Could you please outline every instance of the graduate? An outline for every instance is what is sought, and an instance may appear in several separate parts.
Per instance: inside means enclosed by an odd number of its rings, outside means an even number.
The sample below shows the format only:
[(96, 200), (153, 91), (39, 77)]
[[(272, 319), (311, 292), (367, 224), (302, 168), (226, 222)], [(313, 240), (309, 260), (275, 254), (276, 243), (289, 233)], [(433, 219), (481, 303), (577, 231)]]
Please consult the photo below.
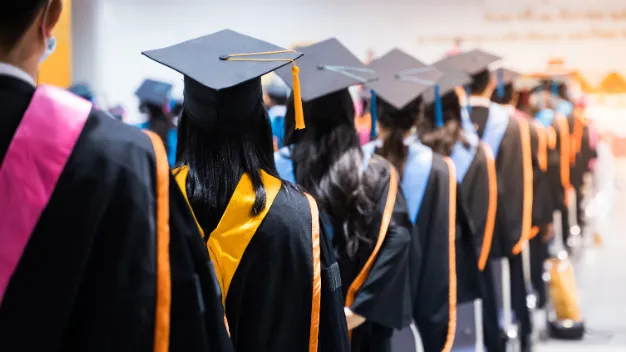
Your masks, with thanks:
[(94, 101), (95, 96), (91, 88), (88, 84), (84, 83), (78, 83), (69, 87), (68, 90), (74, 94), (80, 97), (93, 103)]
[(411, 132), (419, 111), (420, 95), (442, 75), (397, 48), (370, 63), (369, 67), (377, 71), (380, 77), (378, 81), (368, 84), (372, 90), (372, 118), (379, 128), (379, 138), (363, 147), (367, 155), (379, 155), (390, 161), (398, 170), (404, 195), (406, 196), (410, 222), (414, 224), (413, 239), (421, 249), (422, 256), (411, 260), (413, 316), (425, 352), (450, 351), (454, 342), (456, 318), (457, 280), (456, 269), (456, 186), (455, 169), (451, 160), (441, 157), (420, 142)]
[[(313, 195), (318, 202), (338, 260), (345, 301), (345, 313), (351, 340), (351, 351), (391, 352), (392, 330), (409, 326), (411, 315), (411, 302), (409, 274), (409, 256), (412, 250), (411, 229), (404, 197), (399, 191), (400, 182), (397, 172), (390, 163), (377, 156), (366, 155), (362, 152), (354, 125), (354, 105), (347, 87), (376, 78), (371, 70), (366, 69), (360, 61), (337, 40), (332, 38), (301, 49), (305, 56), (299, 62), (303, 79), (302, 93), (307, 129), (289, 134), (288, 145), (274, 155), (280, 176), (300, 185)], [(294, 100), (289, 99), (285, 132), (293, 131)], [(284, 68), (276, 71), (288, 85), (293, 86), (290, 72)]]
[(136, 126), (140, 128), (152, 131), (160, 136), (166, 148), (170, 165), (174, 166), (176, 158), (177, 138), (177, 131), (173, 121), (175, 115), (172, 114), (170, 94), (173, 87), (171, 84), (150, 79), (145, 79), (135, 93), (140, 101), (139, 111), (146, 116), (147, 121)]
[(175, 351), (220, 352), (233, 350), (224, 325), (222, 305), (212, 266), (190, 212), (169, 171), (163, 146), (158, 138), (116, 121), (87, 101), (61, 89), (35, 84), (41, 58), (47, 55), (46, 48), (62, 10), (62, 0), (24, 0), (3, 4), (0, 13), (0, 100), (2, 108), (0, 123), (0, 208), (2, 215), (0, 230), (0, 351)]
[[(501, 339), (491, 268), (487, 263), (490, 254), (495, 221), (497, 198), (497, 185), (495, 161), (489, 149), (480, 143), (476, 135), (463, 129), (463, 125), (468, 123), (467, 111), (461, 108), (460, 100), (456, 93), (457, 87), (462, 87), (471, 82), (471, 77), (462, 71), (454, 70), (446, 70), (436, 88), (430, 88), (423, 96), (425, 105), (423, 114), (417, 125), (417, 130), (420, 140), (440, 155), (451, 158), (455, 165), (458, 184), (457, 223), (460, 232), (457, 236), (457, 263), (459, 319), (458, 325), (465, 324), (464, 328), (457, 328), (457, 336), (455, 347), (464, 345), (460, 336), (466, 335), (467, 326), (474, 328), (473, 314), (465, 313), (482, 306), (483, 342), (488, 351), (500, 351), (504, 349)], [(470, 319), (467, 323), (461, 319), (464, 313)]]
[(551, 195), (551, 188), (547, 173), (547, 137), (545, 129), (539, 122), (517, 108), (520, 94), (515, 88), (515, 82), (522, 74), (503, 67), (502, 77), (503, 91), (501, 95), (494, 91), (490, 100), (503, 106), (511, 116), (519, 119), (520, 123), (527, 123), (530, 136), (531, 159), (533, 172), (532, 219), (532, 228), (529, 238), (530, 262), (530, 277), (533, 289), (538, 299), (536, 307), (540, 309), (544, 308), (547, 301), (545, 284), (543, 278), (545, 262), (548, 258), (548, 242), (552, 229), (552, 221), (554, 205)]
[[(235, 350), (239, 352), (290, 351), (349, 351), (339, 271), (330, 242), (319, 218), (321, 212), (313, 198), (289, 182), (281, 180), (274, 165), (271, 128), (262, 95), (261, 76), (286, 65), (299, 83), (299, 70), (294, 61), (302, 54), (229, 30), (218, 32), (168, 47), (144, 52), (147, 57), (184, 74), (184, 106), (179, 126), (179, 148), (177, 158), (176, 178), (192, 209), (216, 269), (230, 334)], [(296, 128), (305, 128), (300, 103), (297, 98)], [(300, 86), (296, 85), (293, 92), (300, 93)]]
[(287, 87), (279, 85), (278, 83), (273, 82), (264, 88), (264, 95), (265, 105), (268, 110), (269, 119), (271, 124), (274, 141), (274, 150), (276, 151), (284, 146), (284, 122), (286, 111), (286, 103), (289, 93)]
[[(502, 94), (502, 70), (497, 71), (498, 80), (493, 78), (487, 66), (501, 59), (497, 56), (478, 50), (473, 50), (461, 54), (443, 59), (437, 65), (441, 68), (460, 69), (471, 75), (470, 93), (467, 101), (471, 121), (474, 125), (477, 136), (490, 147), (496, 161), (496, 175), (498, 182), (498, 202), (492, 248), (490, 258), (493, 262), (496, 279), (507, 277), (499, 274), (503, 270), (510, 270), (512, 304), (516, 318), (521, 326), (522, 349), (530, 349), (530, 334), (531, 330), (529, 313), (526, 303), (526, 294), (524, 286), (522, 260), (520, 255), (530, 236), (532, 221), (532, 165), (527, 162), (531, 158), (529, 126), (512, 117), (502, 106), (491, 102), (491, 95), (496, 89), (496, 80), (498, 94)], [(504, 283), (496, 283), (496, 287), (507, 287)]]

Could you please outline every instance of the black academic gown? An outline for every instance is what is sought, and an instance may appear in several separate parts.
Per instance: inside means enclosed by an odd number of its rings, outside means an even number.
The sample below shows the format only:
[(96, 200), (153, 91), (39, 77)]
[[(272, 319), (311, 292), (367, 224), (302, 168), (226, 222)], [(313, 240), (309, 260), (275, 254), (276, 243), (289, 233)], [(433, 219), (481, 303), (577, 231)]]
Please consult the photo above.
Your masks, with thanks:
[[(512, 304), (517, 318), (521, 326), (523, 347), (527, 347), (531, 329), (530, 315), (526, 304), (526, 291), (524, 287), (522, 260), (520, 255), (513, 255), (513, 249), (522, 239), (522, 229), (524, 213), (524, 183), (522, 170), (524, 169), (523, 150), (520, 121), (511, 115), (496, 157), (496, 170), (498, 189), (498, 202), (495, 227), (491, 253), (491, 258), (508, 257), (510, 262), (512, 298)], [(478, 135), (482, 139), (489, 116), (489, 108), (481, 106), (473, 106), (469, 116), (475, 125)]]
[[(10, 281), (0, 309), (0, 351), (153, 351), (155, 323), (156, 272), (155, 197), (156, 184), (155, 157), (150, 139), (136, 128), (125, 125), (94, 109), (89, 117), (48, 204), (41, 216)], [(214, 283), (213, 270), (188, 208), (173, 180), (170, 184), (170, 253), (172, 286), (170, 351), (230, 351), (232, 347), (225, 330), (219, 292)], [(0, 104), (2, 111), (0, 122), (0, 161), (4, 158), (12, 138), (34, 93), (34, 88), (25, 82), (6, 76), (0, 76)]]
[[(489, 165), (493, 160), (488, 157), (483, 145), (479, 145), (474, 159), (471, 163), (463, 180), (459, 186), (458, 201), (458, 232), (464, 234), (461, 241), (457, 240), (457, 259), (458, 295), (459, 303), (468, 302), (477, 298), (481, 298), (483, 303), (483, 325), (485, 346), (489, 352), (504, 351), (498, 317), (498, 311), (491, 267), (487, 261), (490, 253), (495, 217), (490, 215), (490, 211), (495, 215), (495, 210), (489, 207), (490, 192), (497, 191), (497, 185), (491, 185), (490, 178), (490, 166), (495, 172), (495, 164)], [(465, 254), (469, 251), (458, 244), (463, 243), (466, 248), (473, 248), (476, 253), (472, 256)], [(482, 272), (477, 268), (482, 267)]]
[[(225, 298), (225, 310), (231, 338), (236, 352), (309, 351), (313, 294), (312, 223), (312, 211), (306, 196), (293, 185), (279, 180), (281, 184), (277, 194), (266, 215), (247, 243), (241, 242), (241, 236), (228, 236), (216, 241), (229, 248), (244, 246), (244, 251), (238, 262)], [(330, 241), (325, 234), (320, 220), (321, 307), (320, 311), (318, 348), (320, 352), (331, 351), (346, 352), (350, 350), (345, 317), (340, 274)], [(225, 228), (229, 230), (249, 226), (247, 216), (238, 216), (227, 221), (225, 214), (219, 222), (233, 222), (238, 226)], [(247, 197), (234, 204), (248, 202), (245, 214), (249, 214), (255, 196)], [(186, 176), (181, 179), (180, 172), (177, 176), (178, 185), (186, 184)], [(225, 274), (221, 269), (217, 269), (219, 277)], [(208, 236), (210, 245), (212, 233)], [(224, 238), (231, 242), (225, 244)], [(229, 211), (231, 201), (225, 213)]]
[[(450, 284), (449, 246), (450, 220), (451, 205), (450, 201), (451, 183), (457, 180), (451, 180), (451, 173), (448, 162), (442, 157), (435, 154), (432, 160), (432, 167), (416, 222), (414, 238), (417, 238), (422, 249), (422, 259), (419, 266), (419, 274), (415, 276), (418, 281), (415, 287), (416, 291), (413, 303), (413, 315), (422, 339), (424, 351), (429, 352), (442, 351), (448, 339), (450, 314), (450, 303), (449, 296)], [(404, 190), (404, 192), (411, 192), (411, 190)]]
[[(393, 329), (402, 329), (411, 323), (411, 298), (409, 255), (419, 255), (418, 243), (411, 243), (411, 232), (413, 227), (410, 222), (405, 199), (400, 191), (398, 175), (394, 175), (396, 181), (395, 192), (395, 203), (386, 204), (390, 193), (392, 166), (382, 158), (373, 155), (366, 171), (372, 179), (378, 179), (374, 189), (371, 193), (371, 199), (377, 207), (367, 237), (371, 241), (371, 245), (362, 244), (356, 256), (351, 257), (346, 253), (345, 238), (342, 231), (342, 225), (333, 220), (333, 242), (338, 258), (344, 295), (348, 301), (346, 306), (357, 314), (366, 318), (365, 323), (353, 330), (351, 337), (351, 352), (390, 352)], [(370, 257), (381, 235), (385, 237), (380, 250), (376, 255), (372, 266), (363, 283), (359, 285), (358, 278)], [(384, 212), (391, 213), (391, 218), (386, 233), (380, 233)], [(359, 287), (354, 298), (349, 289), (353, 287)]]

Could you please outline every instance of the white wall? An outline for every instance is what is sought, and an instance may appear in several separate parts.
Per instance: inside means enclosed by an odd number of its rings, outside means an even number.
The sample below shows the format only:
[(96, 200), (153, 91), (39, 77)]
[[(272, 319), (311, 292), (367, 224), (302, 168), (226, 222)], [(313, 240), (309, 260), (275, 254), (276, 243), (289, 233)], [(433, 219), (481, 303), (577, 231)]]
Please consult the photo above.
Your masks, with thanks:
[[(366, 50), (372, 48), (378, 55), (397, 46), (428, 62), (440, 58), (450, 46), (449, 42), (425, 42), (425, 37), (436, 35), (451, 36), (467, 34), (476, 35), (488, 35), (512, 30), (517, 33), (536, 32), (545, 33), (623, 27), (626, 34), (626, 25), (620, 21), (592, 23), (586, 20), (568, 21), (551, 24), (536, 22), (514, 22), (506, 24), (495, 24), (484, 22), (485, 3), (494, 11), (518, 11), (514, 8), (532, 2), (540, 4), (550, 3), (554, 11), (558, 11), (567, 4), (567, 8), (585, 7), (604, 10), (613, 6), (626, 7), (626, 2), (617, 0), (568, 0), (519, 0), (515, 2), (506, 0), (197, 0), (74, 0), (74, 80), (88, 80), (107, 104), (123, 103), (129, 112), (136, 112), (137, 102), (132, 93), (145, 77), (151, 77), (170, 81), (176, 85), (175, 94), (182, 94), (181, 76), (141, 56), (140, 51), (166, 46), (226, 28), (230, 28), (286, 47), (298, 41), (316, 41), (336, 36), (358, 56), (364, 58)], [(611, 68), (626, 71), (626, 41), (622, 39), (600, 40), (591, 40), (541, 42), (522, 40), (513, 43), (497, 41), (467, 42), (466, 47), (481, 46), (506, 57), (505, 64), (524, 70), (539, 70), (544, 68), (547, 59), (554, 56), (565, 57), (569, 66), (579, 67), (599, 77)]]

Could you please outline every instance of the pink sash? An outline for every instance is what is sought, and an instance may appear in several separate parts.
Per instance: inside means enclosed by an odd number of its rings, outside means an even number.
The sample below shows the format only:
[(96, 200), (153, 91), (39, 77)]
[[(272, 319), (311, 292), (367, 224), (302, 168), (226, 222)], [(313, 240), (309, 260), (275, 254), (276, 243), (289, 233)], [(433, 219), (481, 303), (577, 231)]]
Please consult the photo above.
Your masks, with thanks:
[(0, 305), (7, 287), (33, 231), (55, 188), (58, 180), (82, 131), (92, 107), (91, 103), (81, 99), (61, 89), (42, 85), (37, 88), (30, 104), (12, 140), (0, 169), (0, 213), (2, 217), (0, 224)]

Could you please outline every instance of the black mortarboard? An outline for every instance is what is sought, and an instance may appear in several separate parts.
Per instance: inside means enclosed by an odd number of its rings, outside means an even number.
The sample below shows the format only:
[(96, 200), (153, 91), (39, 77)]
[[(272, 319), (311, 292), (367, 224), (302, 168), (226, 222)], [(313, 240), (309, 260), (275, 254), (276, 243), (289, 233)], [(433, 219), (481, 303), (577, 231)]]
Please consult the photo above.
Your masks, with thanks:
[(501, 68), (501, 72), (502, 84), (506, 85), (510, 84), (514, 84), (522, 75), (521, 73), (505, 68)]
[(94, 96), (93, 92), (88, 84), (84, 83), (80, 83), (70, 86), (68, 90), (74, 94), (87, 100), (92, 100)]
[(441, 70), (452, 69), (456, 69), (461, 70), (471, 75), (475, 75), (483, 71), (488, 70), (489, 65), (497, 61), (501, 60), (501, 57), (476, 49), (469, 51), (460, 53), (455, 55), (449, 56), (433, 64)]
[(416, 99), (428, 89), (436, 84), (442, 75), (438, 70), (423, 63), (399, 49), (395, 49), (379, 58), (374, 60), (370, 63), (369, 67), (375, 70), (380, 78), (376, 81), (368, 85), (376, 94), (397, 109), (401, 109)]
[[(443, 76), (438, 82), (439, 87), (439, 92), (440, 96), (443, 96), (454, 90), (457, 87), (461, 87), (467, 84), (471, 83), (472, 79), (470, 75), (460, 70), (454, 70), (450, 70), (442, 71)], [(430, 88), (422, 95), (424, 103), (430, 104), (435, 101), (435, 92), (434, 88)]]
[(152, 104), (158, 106), (163, 106), (168, 103), (171, 91), (173, 87), (171, 84), (163, 82), (150, 79), (146, 79), (137, 90), (135, 94), (139, 99), (143, 103), (147, 103)]
[[(302, 100), (307, 102), (321, 97), (347, 88), (354, 85), (366, 83), (376, 79), (374, 71), (365, 67), (357, 57), (335, 38), (331, 38), (315, 44), (300, 49), (304, 55), (302, 59), (297, 62), (300, 68), (300, 75), (305, 83), (301, 87)], [(276, 71), (276, 72), (288, 86), (293, 87), (291, 75), (287, 68), (282, 68)]]
[[(262, 108), (262, 87), (260, 77), (290, 63), (294, 63), (292, 71), (295, 80), (294, 91), (296, 101), (300, 101), (299, 92), (298, 68), (293, 61), (303, 55), (292, 50), (287, 50), (267, 42), (244, 35), (231, 30), (224, 30), (162, 49), (146, 51), (144, 55), (183, 74), (185, 85), (184, 89), (185, 109), (193, 119), (201, 123), (234, 122), (243, 123), (245, 119), (251, 117), (257, 109)], [(296, 104), (296, 129), (304, 128), (301, 103)]]

